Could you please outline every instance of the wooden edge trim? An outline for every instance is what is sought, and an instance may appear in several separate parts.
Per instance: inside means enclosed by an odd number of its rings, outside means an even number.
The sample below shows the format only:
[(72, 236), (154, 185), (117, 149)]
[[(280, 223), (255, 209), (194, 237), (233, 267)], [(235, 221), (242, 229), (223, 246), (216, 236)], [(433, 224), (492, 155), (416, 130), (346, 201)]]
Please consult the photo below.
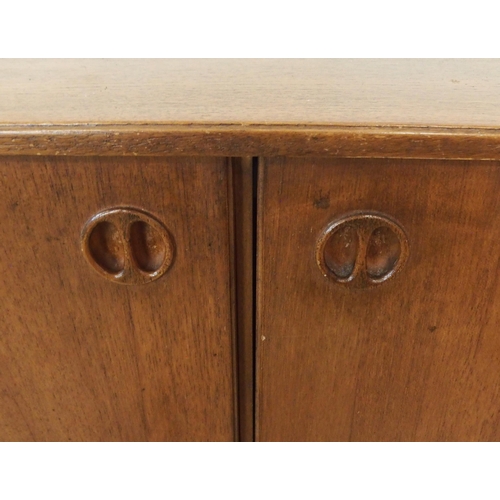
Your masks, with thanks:
[(175, 125), (37, 126), (5, 126), (0, 126), (0, 155), (128, 156), (198, 155), (223, 156), (308, 156), (370, 158), (455, 159), (500, 160), (500, 129), (489, 129), (426, 127), (357, 127), (315, 126), (205, 125)]

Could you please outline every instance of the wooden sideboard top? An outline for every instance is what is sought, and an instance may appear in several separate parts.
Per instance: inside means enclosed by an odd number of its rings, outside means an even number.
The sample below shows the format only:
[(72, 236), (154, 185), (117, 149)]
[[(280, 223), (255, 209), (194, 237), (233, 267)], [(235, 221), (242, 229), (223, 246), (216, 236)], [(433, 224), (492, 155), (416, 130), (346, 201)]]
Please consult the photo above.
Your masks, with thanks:
[(205, 154), (222, 156), (268, 155), (425, 158), (500, 159), (500, 60), (484, 59), (451, 60), (429, 59), (280, 59), (218, 59), (135, 59), (80, 59), (28, 60), (0, 59), (0, 154), (91, 155), (140, 155)]
[(500, 60), (332, 59), (233, 60), (229, 59), (87, 60), (7, 60), (0, 62), (0, 123), (5, 124), (50, 124), (54, 125), (127, 124), (288, 125), (458, 127), (485, 127), (500, 128)]

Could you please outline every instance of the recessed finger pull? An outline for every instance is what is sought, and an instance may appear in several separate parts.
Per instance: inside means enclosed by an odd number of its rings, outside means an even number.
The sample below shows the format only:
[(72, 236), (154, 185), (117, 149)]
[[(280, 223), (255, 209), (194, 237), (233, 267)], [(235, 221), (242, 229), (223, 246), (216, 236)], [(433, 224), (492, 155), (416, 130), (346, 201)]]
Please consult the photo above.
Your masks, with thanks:
[(381, 284), (393, 276), (402, 269), (409, 255), (409, 243), (405, 232), (400, 224), (388, 216), (383, 214), (371, 212), (356, 212), (344, 216), (329, 224), (319, 237), (316, 252), (316, 258), (318, 265), (325, 276), (336, 282), (355, 288), (363, 288)]
[(382, 226), (375, 229), (369, 237), (366, 249), (366, 271), (368, 276), (373, 279), (380, 279), (393, 271), (401, 257), (401, 243), (399, 237), (392, 228), (386, 226)]
[(359, 240), (358, 233), (355, 227), (347, 224), (339, 227), (335, 229), (325, 243), (324, 250), (324, 257), (325, 263), (329, 271), (339, 280), (348, 280), (353, 274), (359, 250)]
[(88, 245), (90, 256), (101, 269), (108, 273), (117, 274), (123, 271), (125, 264), (125, 253), (122, 238), (118, 229), (112, 222), (102, 220), (96, 224), (90, 232)]
[(155, 272), (160, 269), (165, 259), (168, 249), (160, 232), (151, 225), (142, 220), (137, 220), (130, 225), (130, 237), (129, 241), (131, 253), (138, 268), (147, 273)]
[(137, 284), (148, 283), (161, 277), (171, 266), (174, 258), (174, 243), (172, 237), (162, 223), (150, 214), (141, 210), (129, 208), (115, 208), (102, 211), (91, 218), (84, 226), (81, 237), (83, 253), (90, 264), (101, 276), (121, 284)]

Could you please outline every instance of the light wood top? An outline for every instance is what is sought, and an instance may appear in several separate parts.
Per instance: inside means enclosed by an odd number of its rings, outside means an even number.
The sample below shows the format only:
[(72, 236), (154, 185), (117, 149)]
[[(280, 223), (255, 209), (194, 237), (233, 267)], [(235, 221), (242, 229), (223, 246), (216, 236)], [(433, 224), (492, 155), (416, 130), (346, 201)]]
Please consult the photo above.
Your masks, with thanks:
[(70, 60), (5, 60), (0, 60), (0, 126), (23, 125), (191, 124), (206, 125), (289, 125), (451, 127), (500, 128), (500, 60), (441, 60), (395, 59), (347, 60), (305, 59), (177, 60), (78, 59)]
[(500, 160), (500, 60), (389, 60), (266, 59), (186, 60), (67, 59), (63, 60), (0, 60), (0, 155), (145, 156), (180, 155), (241, 156), (303, 156), (465, 159)]

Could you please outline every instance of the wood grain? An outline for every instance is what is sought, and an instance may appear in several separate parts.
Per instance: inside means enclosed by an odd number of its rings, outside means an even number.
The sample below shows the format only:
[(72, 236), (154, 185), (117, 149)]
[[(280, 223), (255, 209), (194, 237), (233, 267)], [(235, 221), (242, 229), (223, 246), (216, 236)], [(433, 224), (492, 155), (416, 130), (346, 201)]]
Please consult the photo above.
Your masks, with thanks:
[(76, 125), (103, 124), (240, 124), (377, 125), (484, 127), (500, 127), (500, 61), (495, 59), (260, 59), (91, 59), (5, 59), (0, 61), (0, 124)]
[[(234, 348), (232, 320), (229, 225), (228, 160), (221, 158), (188, 158), (150, 159), (1, 157), (0, 162), (2, 197), (0, 201), (2, 252), (0, 266), (0, 439), (26, 441), (194, 441), (235, 439)], [(102, 210), (119, 206), (135, 207), (153, 214), (168, 230), (177, 245), (172, 267), (160, 278), (148, 284), (124, 286), (103, 278), (88, 264), (80, 248), (80, 232), (89, 218)]]
[[(500, 325), (500, 252), (500, 163), (492, 162), (374, 160), (274, 158), (261, 162), (258, 282), (258, 402), (257, 423), (259, 441), (331, 440), (338, 441), (494, 441), (500, 440), (500, 338), (498, 334)], [(358, 209), (383, 213), (397, 220), (408, 233), (410, 256), (400, 274), (372, 289), (349, 289), (324, 277), (315, 259), (315, 245), (321, 233), (333, 220)]]
[(263, 126), (194, 126), (190, 127), (141, 125), (143, 126), (58, 127), (0, 127), (0, 155), (82, 156), (135, 156), (196, 155), (235, 156), (320, 156), (366, 158), (377, 157), (381, 158), (476, 159), (491, 160), (500, 159), (500, 131), (493, 129), (441, 129), (393, 127), (346, 127)]
[(476, 159), (500, 159), (500, 60), (477, 60), (345, 60), (154, 60), (0, 60), (0, 155), (126, 155), (305, 156)]

